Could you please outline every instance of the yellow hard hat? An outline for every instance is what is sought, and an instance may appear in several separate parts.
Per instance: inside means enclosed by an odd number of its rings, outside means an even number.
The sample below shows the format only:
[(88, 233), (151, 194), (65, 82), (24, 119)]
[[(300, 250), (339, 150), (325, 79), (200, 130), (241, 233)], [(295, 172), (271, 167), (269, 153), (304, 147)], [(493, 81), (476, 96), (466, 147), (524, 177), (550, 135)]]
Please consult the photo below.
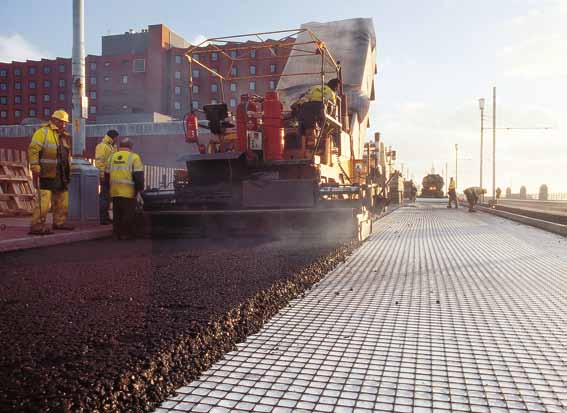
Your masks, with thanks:
[(54, 111), (50, 118), (53, 118), (58, 119), (64, 122), (69, 122), (69, 116), (67, 112), (64, 110), (61, 109)]

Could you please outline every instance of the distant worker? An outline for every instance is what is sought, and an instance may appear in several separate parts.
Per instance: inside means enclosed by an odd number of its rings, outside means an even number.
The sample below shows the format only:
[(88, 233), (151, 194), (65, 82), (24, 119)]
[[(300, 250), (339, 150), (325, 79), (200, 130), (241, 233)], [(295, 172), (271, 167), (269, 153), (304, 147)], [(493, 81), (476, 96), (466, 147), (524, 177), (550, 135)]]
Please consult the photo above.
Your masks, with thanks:
[(412, 184), (410, 192), (410, 198), (411, 202), (415, 202), (416, 201), (417, 189), (417, 188), (413, 182), (412, 183)]
[(448, 204), (447, 208), (452, 208), (452, 203), (456, 204), (455, 205), (455, 208), (458, 208), (458, 203), (456, 189), (456, 185), (455, 181), (453, 177), (451, 177), (448, 189), (448, 195), (449, 199), (448, 200)]
[(132, 239), (135, 235), (135, 214), (137, 203), (137, 197), (144, 187), (144, 170), (142, 162), (138, 154), (132, 151), (133, 144), (131, 140), (127, 138), (120, 141), (119, 146), (119, 150), (112, 155), (106, 167), (104, 183), (109, 187), (109, 191), (113, 204), (113, 232), (116, 239)]
[(67, 112), (61, 109), (53, 112), (49, 122), (35, 131), (28, 149), (28, 157), (34, 185), (37, 191), (37, 197), (32, 216), (30, 234), (43, 235), (53, 233), (46, 223), (47, 214), (51, 207), (53, 214), (53, 222), (52, 229), (57, 230), (74, 230), (73, 226), (65, 223), (68, 209), (68, 188), (70, 180), (71, 153), (69, 140), (70, 136), (66, 130), (66, 126), (69, 122), (69, 116)]
[[(299, 134), (302, 135), (306, 132), (315, 128), (318, 122), (320, 127), (326, 111), (334, 115), (334, 109), (337, 103), (336, 93), (339, 89), (340, 81), (335, 78), (328, 81), (324, 87), (320, 84), (310, 87), (291, 107), (292, 111), (299, 122)], [(327, 107), (323, 106), (324, 101)]]
[(470, 187), (464, 190), (464, 194), (466, 198), (469, 205), (469, 212), (477, 212), (474, 208), (478, 201), (479, 197), (481, 195), (486, 193), (486, 189), (483, 189), (479, 187)]
[(496, 192), (496, 198), (497, 200), (500, 199), (502, 191), (498, 186), (495, 192)]
[(112, 154), (116, 153), (116, 141), (119, 134), (116, 130), (109, 130), (98, 145), (96, 146), (95, 153), (95, 165), (99, 171), (100, 192), (99, 195), (99, 216), (100, 224), (107, 225), (111, 223), (109, 215), (110, 196), (107, 185), (104, 185), (104, 179), (106, 166)]

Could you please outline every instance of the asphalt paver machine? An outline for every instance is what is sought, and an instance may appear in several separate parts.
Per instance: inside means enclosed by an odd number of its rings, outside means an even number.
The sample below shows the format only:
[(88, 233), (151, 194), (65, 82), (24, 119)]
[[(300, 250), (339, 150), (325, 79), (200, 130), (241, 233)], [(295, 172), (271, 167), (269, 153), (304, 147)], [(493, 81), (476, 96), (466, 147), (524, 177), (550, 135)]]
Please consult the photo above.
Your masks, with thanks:
[[(334, 237), (365, 239), (371, 233), (378, 189), (370, 173), (363, 172), (354, 150), (347, 95), (343, 89), (343, 69), (325, 43), (307, 28), (209, 39), (187, 51), (186, 56), (189, 63), (189, 90), (191, 95), (196, 79), (192, 78), (195, 68), (217, 79), (222, 97), (221, 102), (205, 105), (199, 113), (195, 110), (186, 116), (186, 139), (197, 147), (198, 151), (180, 155), (179, 160), (186, 163), (186, 173), (177, 174), (173, 190), (147, 191), (143, 194), (145, 228), (152, 236), (195, 236), (260, 235)], [(324, 86), (329, 79), (337, 78), (340, 82), (335, 104), (324, 97), (315, 121), (310, 124), (302, 123), (298, 108), (292, 108), (279, 98), (285, 91), (278, 89), (268, 91), (262, 96), (251, 94), (242, 95), (235, 109), (230, 111), (225, 99), (225, 86), (236, 81), (251, 81), (268, 77), (262, 73), (238, 76), (236, 68), (267, 54), (284, 58), (288, 69), (292, 59), (310, 59), (318, 62), (318, 70), (284, 70), (280, 79), (295, 76), (307, 84)], [(199, 136), (196, 131), (199, 124), (205, 126), (210, 133)], [(269, 37), (268, 41), (250, 42), (250, 37), (261, 39)]]

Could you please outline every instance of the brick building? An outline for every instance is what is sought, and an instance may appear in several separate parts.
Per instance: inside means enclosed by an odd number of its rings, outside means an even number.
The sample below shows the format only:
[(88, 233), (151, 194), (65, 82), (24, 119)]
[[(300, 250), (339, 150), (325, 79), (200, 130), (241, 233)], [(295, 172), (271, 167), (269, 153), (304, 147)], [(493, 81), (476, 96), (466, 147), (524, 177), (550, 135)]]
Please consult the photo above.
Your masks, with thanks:
[[(229, 106), (229, 110), (235, 108), (240, 96), (245, 93), (254, 93), (262, 95), (267, 91), (275, 89), (289, 53), (289, 48), (278, 48), (276, 42), (271, 40), (261, 43), (251, 42), (246, 45), (258, 46), (244, 52), (240, 49), (242, 45), (228, 44), (221, 47), (223, 53), (206, 46), (195, 58), (235, 79), (222, 86), (217, 78), (199, 67), (193, 66), (193, 81), (192, 100), (189, 91), (189, 64), (184, 55), (190, 46), (188, 42), (164, 25), (151, 25), (139, 32), (131, 31), (118, 35), (102, 36), (102, 56), (88, 55), (86, 59), (86, 89), (89, 100), (89, 122), (104, 121), (105, 116), (124, 115), (125, 122), (131, 114), (160, 113), (180, 120), (192, 107), (201, 109), (204, 104), (220, 102), (224, 90), (224, 100)], [(58, 58), (52, 60), (0, 63), (0, 125), (19, 124), (26, 118), (46, 119), (54, 109), (63, 108), (70, 112), (72, 92), (71, 58)], [(260, 79), (247, 79), (252, 75), (263, 75)]]

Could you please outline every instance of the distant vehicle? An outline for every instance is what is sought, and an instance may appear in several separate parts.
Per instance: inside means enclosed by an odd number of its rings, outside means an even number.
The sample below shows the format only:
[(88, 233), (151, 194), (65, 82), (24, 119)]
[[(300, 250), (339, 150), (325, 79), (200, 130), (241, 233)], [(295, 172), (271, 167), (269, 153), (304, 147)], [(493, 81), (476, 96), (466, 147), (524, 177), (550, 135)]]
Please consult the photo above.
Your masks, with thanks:
[(422, 184), (421, 197), (426, 198), (440, 198), (444, 197), (443, 186), (444, 188), (444, 180), (440, 175), (436, 174), (430, 174), (423, 177)]

